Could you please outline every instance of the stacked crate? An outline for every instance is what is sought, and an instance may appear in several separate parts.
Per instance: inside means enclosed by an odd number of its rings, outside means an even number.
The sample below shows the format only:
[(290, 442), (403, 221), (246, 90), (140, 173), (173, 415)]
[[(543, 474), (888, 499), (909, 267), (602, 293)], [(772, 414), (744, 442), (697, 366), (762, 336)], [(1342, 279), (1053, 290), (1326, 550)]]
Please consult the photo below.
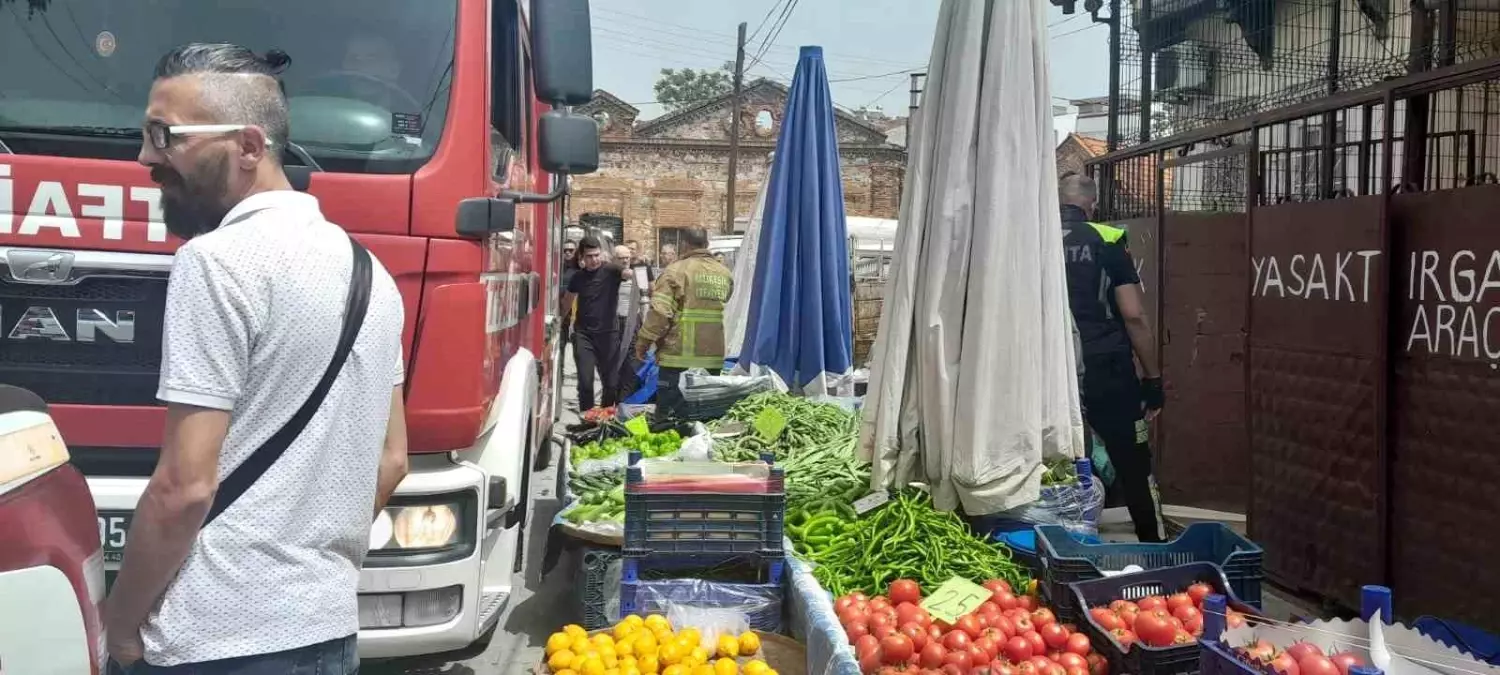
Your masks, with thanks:
[[(746, 609), (751, 628), (774, 633), (781, 629), (784, 592), (785, 552), (783, 542), (785, 507), (784, 471), (770, 465), (763, 490), (751, 493), (667, 492), (648, 490), (637, 452), (631, 454), (625, 485), (625, 527), (620, 598), (620, 615), (665, 613), (670, 603), (705, 608)], [(727, 576), (729, 570), (741, 572), (735, 577)]]

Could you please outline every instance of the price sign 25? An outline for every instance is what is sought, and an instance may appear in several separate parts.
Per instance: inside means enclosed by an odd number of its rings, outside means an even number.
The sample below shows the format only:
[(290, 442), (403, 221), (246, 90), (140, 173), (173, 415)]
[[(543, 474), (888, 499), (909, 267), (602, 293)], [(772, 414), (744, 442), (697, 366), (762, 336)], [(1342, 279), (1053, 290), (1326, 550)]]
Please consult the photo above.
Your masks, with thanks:
[(963, 616), (973, 612), (993, 596), (990, 591), (979, 585), (960, 577), (952, 577), (921, 601), (921, 607), (934, 617), (951, 624)]

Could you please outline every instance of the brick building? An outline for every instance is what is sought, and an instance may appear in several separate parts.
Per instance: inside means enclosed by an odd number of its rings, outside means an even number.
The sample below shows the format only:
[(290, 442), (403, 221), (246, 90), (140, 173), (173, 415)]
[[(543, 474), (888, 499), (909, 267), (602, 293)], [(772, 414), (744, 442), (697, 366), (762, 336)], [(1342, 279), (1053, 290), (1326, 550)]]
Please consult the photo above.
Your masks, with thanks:
[[(726, 198), (732, 98), (729, 94), (646, 121), (637, 122), (639, 110), (606, 91), (597, 90), (591, 102), (575, 110), (592, 116), (601, 126), (601, 165), (598, 173), (574, 179), (568, 210), (570, 221), (585, 213), (609, 213), (623, 217), (626, 240), (641, 240), (650, 251), (662, 244), (675, 243), (675, 229), (699, 226), (719, 233), (723, 228)], [(887, 142), (886, 131), (849, 113), (835, 110), (846, 214), (897, 218), (905, 157), (904, 150)], [(739, 229), (748, 220), (769, 172), (768, 156), (776, 144), (788, 92), (787, 86), (761, 78), (746, 84), (742, 93), (740, 156), (737, 179), (735, 208)]]

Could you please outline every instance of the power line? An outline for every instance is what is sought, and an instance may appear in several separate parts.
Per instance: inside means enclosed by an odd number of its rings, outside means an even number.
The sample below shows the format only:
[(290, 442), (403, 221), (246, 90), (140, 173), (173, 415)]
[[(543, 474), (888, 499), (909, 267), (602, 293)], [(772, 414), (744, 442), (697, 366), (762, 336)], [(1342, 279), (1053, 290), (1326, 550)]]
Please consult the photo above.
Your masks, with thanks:
[(1107, 25), (1103, 23), (1090, 23), (1089, 25), (1060, 34), (1051, 36), (1050, 39), (1054, 40), (1065, 37), (1100, 26)]
[(881, 79), (896, 76), (904, 76), (909, 75), (914, 72), (918, 72), (925, 69), (927, 66), (915, 66), (901, 70), (875, 75), (869, 75), (854, 77), (832, 79), (828, 80), (830, 84), (875, 79)]
[(776, 12), (778, 6), (782, 4), (783, 0), (776, 0), (760, 21), (755, 30), (751, 33), (747, 39), (747, 41), (753, 41), (760, 31), (766, 24), (772, 14)]
[[(658, 18), (644, 16), (607, 8), (595, 8), (595, 12), (626, 17), (625, 22), (641, 26), (641, 30), (710, 42), (719, 47), (733, 49), (734, 43), (721, 32), (701, 27), (663, 21)], [(904, 62), (861, 55), (830, 55), (830, 60), (858, 62), (888, 66), (903, 66)], [(798, 51), (798, 47), (792, 46), (771, 45), (768, 52), (780, 52), (790, 54)], [(663, 26), (679, 29), (688, 33), (665, 30)]]
[(752, 60), (752, 63), (759, 63), (768, 50), (775, 42), (784, 28), (788, 20), (801, 0), (788, 0), (781, 14), (778, 18), (777, 22), (773, 24), (771, 31), (764, 40), (760, 49), (756, 55)]

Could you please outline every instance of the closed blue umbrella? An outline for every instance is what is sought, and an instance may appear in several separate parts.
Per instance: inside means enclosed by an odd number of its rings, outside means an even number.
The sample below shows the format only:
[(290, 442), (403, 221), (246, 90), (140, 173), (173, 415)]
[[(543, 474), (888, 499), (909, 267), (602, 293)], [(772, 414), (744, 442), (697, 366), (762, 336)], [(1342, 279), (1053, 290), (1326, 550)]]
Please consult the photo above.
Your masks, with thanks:
[(826, 390), (830, 378), (847, 375), (852, 365), (852, 329), (849, 264), (844, 206), (834, 109), (821, 47), (803, 46), (784, 112), (768, 185), (745, 334), (738, 361), (741, 369), (755, 370), (757, 366), (773, 370), (794, 390)]

